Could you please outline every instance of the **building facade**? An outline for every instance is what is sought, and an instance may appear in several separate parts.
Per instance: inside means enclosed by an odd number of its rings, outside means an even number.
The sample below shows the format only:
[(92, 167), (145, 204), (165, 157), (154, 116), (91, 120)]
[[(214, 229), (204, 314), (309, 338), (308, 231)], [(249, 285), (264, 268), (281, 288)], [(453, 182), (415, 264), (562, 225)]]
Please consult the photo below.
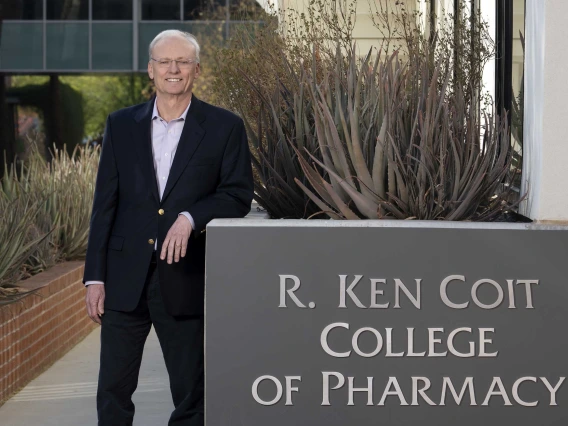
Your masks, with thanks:
[(241, 2), (234, 0), (0, 0), (0, 72), (29, 74), (48, 73), (109, 73), (146, 71), (148, 59), (148, 45), (155, 35), (165, 29), (179, 29), (198, 35), (225, 39), (230, 33), (231, 27), (239, 24), (239, 15), (234, 12)]

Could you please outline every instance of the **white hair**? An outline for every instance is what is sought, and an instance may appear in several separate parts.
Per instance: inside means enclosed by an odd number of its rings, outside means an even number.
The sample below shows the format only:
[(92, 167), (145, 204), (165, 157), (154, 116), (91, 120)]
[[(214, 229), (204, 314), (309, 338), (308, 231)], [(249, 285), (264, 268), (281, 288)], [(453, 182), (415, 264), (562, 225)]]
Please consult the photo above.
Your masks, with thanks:
[(195, 47), (195, 51), (197, 63), (201, 62), (199, 58), (200, 52), (200, 47), (195, 36), (187, 32), (182, 31), (174, 29), (169, 29), (161, 32), (153, 39), (149, 46), (149, 58), (153, 57), (152, 56), (152, 51), (156, 44), (161, 40), (168, 37), (181, 37), (185, 39), (191, 43)]

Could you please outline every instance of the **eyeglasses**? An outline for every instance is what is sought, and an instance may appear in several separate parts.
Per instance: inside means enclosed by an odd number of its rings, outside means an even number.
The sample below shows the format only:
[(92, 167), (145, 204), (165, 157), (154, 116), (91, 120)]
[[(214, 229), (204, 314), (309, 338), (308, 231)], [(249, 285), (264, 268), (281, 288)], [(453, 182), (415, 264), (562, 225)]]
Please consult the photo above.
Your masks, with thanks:
[(156, 62), (160, 68), (169, 68), (172, 62), (175, 62), (180, 69), (185, 69), (189, 68), (192, 64), (198, 62), (196, 59), (187, 59), (179, 60), (165, 59), (163, 58), (159, 59), (149, 58), (152, 60)]

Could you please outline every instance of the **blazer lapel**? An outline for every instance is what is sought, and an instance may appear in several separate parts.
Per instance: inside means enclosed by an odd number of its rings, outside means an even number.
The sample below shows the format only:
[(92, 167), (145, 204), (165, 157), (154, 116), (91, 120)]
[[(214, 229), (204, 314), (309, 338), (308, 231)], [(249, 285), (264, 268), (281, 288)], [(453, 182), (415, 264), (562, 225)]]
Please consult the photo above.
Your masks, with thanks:
[(136, 123), (133, 127), (133, 137), (135, 149), (141, 163), (143, 175), (147, 181), (147, 186), (150, 190), (157, 204), (160, 204), (158, 185), (156, 179), (152, 148), (151, 131), (151, 126), (152, 114), (155, 98), (154, 97), (149, 101), (136, 113), (135, 118)]
[(200, 124), (205, 120), (205, 116), (202, 110), (202, 106), (201, 101), (192, 95), (191, 105), (188, 111), (180, 138), (173, 161), (161, 202), (163, 203), (175, 185), (180, 176), (205, 135), (205, 131)]

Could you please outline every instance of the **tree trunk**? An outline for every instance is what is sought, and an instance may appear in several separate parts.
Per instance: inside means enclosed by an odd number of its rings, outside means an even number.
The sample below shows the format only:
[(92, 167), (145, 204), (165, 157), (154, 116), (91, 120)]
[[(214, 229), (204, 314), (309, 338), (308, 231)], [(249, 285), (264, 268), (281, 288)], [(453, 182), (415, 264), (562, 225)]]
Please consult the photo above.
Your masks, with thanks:
[(15, 124), (13, 115), (7, 104), (6, 93), (6, 81), (4, 73), (0, 73), (0, 176), (3, 176), (5, 159), (8, 166), (14, 161), (15, 151), (14, 126)]

